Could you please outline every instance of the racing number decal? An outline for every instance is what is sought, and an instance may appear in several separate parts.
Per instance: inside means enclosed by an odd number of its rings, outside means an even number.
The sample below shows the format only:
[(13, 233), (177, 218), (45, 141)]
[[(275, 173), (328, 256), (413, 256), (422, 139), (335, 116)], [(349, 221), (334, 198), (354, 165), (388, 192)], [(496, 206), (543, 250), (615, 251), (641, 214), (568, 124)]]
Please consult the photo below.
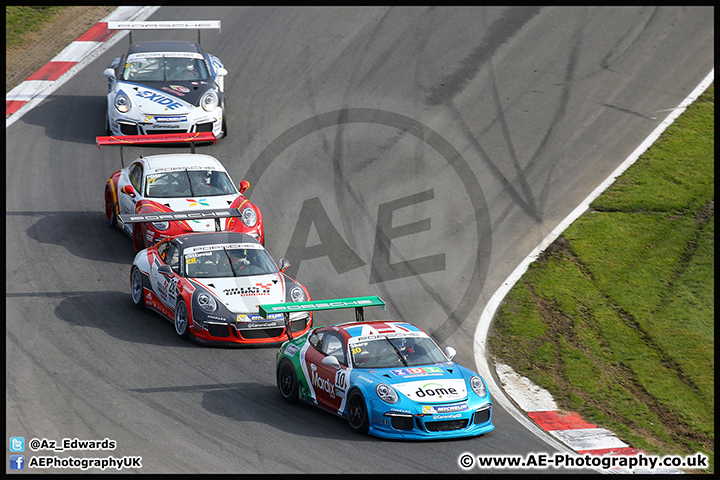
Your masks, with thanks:
[(336, 395), (340, 396), (344, 396), (346, 389), (346, 375), (347, 373), (345, 368), (341, 368), (336, 372), (335, 379), (335, 389)]

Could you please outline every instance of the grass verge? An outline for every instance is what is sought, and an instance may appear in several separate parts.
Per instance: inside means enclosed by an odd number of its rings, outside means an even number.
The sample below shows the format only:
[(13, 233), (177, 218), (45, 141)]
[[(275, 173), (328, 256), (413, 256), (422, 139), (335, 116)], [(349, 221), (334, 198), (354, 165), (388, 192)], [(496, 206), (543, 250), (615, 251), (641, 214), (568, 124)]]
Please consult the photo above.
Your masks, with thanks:
[(587, 420), (611, 431), (631, 446), (659, 455), (691, 455), (699, 451), (709, 456), (710, 473), (714, 473), (714, 83), (663, 134), (552, 246), (546, 250), (508, 294), (495, 317), (489, 338), (490, 351), (496, 362), (503, 362), (552, 393), (560, 408), (579, 412)]
[(24, 35), (30, 32), (37, 31), (48, 22), (52, 20), (62, 9), (68, 7), (54, 6), (6, 6), (6, 49), (19, 45), (24, 41)]

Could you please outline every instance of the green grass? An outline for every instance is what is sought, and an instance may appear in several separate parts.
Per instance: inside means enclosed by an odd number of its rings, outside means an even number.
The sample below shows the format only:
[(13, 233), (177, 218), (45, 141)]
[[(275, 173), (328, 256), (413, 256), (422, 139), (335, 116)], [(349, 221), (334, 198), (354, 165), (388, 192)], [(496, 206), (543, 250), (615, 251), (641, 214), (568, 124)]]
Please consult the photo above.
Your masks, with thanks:
[(47, 22), (53, 19), (56, 14), (66, 7), (54, 6), (6, 6), (6, 49), (13, 47), (22, 43), (24, 35), (30, 32), (36, 31)]
[(708, 456), (714, 473), (714, 84), (664, 133), (658, 141), (600, 197), (532, 266), (506, 297), (495, 317), (489, 340), (491, 355), (550, 391), (561, 408), (577, 411), (590, 422), (611, 430), (631, 446), (659, 455), (691, 455), (700, 451)]

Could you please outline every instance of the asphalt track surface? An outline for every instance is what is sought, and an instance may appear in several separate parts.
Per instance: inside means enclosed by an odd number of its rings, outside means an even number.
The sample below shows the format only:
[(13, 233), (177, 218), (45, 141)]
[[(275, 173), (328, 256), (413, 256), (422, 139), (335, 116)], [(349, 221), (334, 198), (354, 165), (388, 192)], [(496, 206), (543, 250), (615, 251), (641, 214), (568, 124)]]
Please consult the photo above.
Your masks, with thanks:
[[(292, 262), (291, 272), (318, 299), (378, 294), (389, 304), (387, 310), (366, 311), (367, 318), (405, 318), (428, 330), (442, 346), (454, 346), (458, 362), (473, 367), (473, 334), (485, 303), (526, 255), (636, 148), (712, 69), (714, 64), (714, 11), (712, 7), (554, 8), (188, 8), (162, 7), (149, 20), (221, 19), (223, 31), (203, 33), (202, 47), (222, 59), (227, 69), (229, 137), (198, 150), (219, 157), (235, 180), (247, 179), (253, 184), (247, 196), (263, 210), (268, 251)], [(128, 44), (120, 42), (6, 130), (6, 434), (33, 438), (113, 439), (118, 446), (112, 451), (58, 453), (77, 457), (142, 456), (141, 473), (461, 473), (459, 455), (521, 455), (558, 450), (495, 405), (493, 433), (470, 440), (431, 442), (386, 441), (351, 433), (345, 421), (310, 406), (285, 406), (274, 383), (275, 348), (206, 348), (177, 339), (172, 325), (150, 311), (137, 313), (129, 298), (129, 270), (134, 254), (130, 239), (104, 224), (103, 191), (107, 177), (121, 166), (119, 149), (95, 147), (95, 136), (103, 133), (106, 81), (101, 72)], [(134, 40), (196, 38), (196, 32), (134, 33)], [(316, 325), (346, 321), (346, 311), (316, 315)], [(139, 155), (167, 150), (124, 148), (125, 163)], [(558, 473), (554, 470), (504, 469), (504, 473)]]

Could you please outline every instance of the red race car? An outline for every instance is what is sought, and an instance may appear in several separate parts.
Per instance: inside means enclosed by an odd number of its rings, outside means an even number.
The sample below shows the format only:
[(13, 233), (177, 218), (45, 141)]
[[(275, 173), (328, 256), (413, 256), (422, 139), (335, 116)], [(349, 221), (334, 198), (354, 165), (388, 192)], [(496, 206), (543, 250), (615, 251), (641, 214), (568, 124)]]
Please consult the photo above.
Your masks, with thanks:
[(264, 235), (261, 211), (242, 194), (251, 186), (249, 182), (242, 180), (238, 190), (222, 164), (212, 156), (194, 153), (193, 142), (215, 141), (215, 136), (210, 132), (181, 134), (97, 137), (98, 149), (102, 145), (158, 144), (188, 142), (193, 146), (192, 153), (180, 153), (140, 156), (128, 166), (112, 174), (105, 187), (105, 202), (106, 220), (110, 226), (120, 228), (131, 237), (137, 252), (166, 238), (186, 233), (218, 230), (215, 219), (198, 217), (186, 220), (128, 223), (121, 222), (121, 214), (140, 214), (144, 215), (173, 212), (192, 212), (200, 210), (225, 209), (239, 209), (240, 215), (227, 217), (219, 229), (249, 234), (263, 245)]
[(194, 233), (168, 238), (136, 254), (131, 270), (131, 299), (138, 308), (150, 308), (174, 323), (176, 333), (183, 338), (216, 345), (259, 344), (277, 343), (286, 340), (290, 331), (294, 334), (306, 333), (312, 326), (312, 311), (295, 311), (286, 318), (282, 312), (261, 316), (258, 312), (258, 305), (268, 303), (300, 302), (310, 300), (307, 289), (283, 272), (291, 265), (282, 257), (278, 267), (264, 247), (252, 236), (234, 232), (212, 233)]

